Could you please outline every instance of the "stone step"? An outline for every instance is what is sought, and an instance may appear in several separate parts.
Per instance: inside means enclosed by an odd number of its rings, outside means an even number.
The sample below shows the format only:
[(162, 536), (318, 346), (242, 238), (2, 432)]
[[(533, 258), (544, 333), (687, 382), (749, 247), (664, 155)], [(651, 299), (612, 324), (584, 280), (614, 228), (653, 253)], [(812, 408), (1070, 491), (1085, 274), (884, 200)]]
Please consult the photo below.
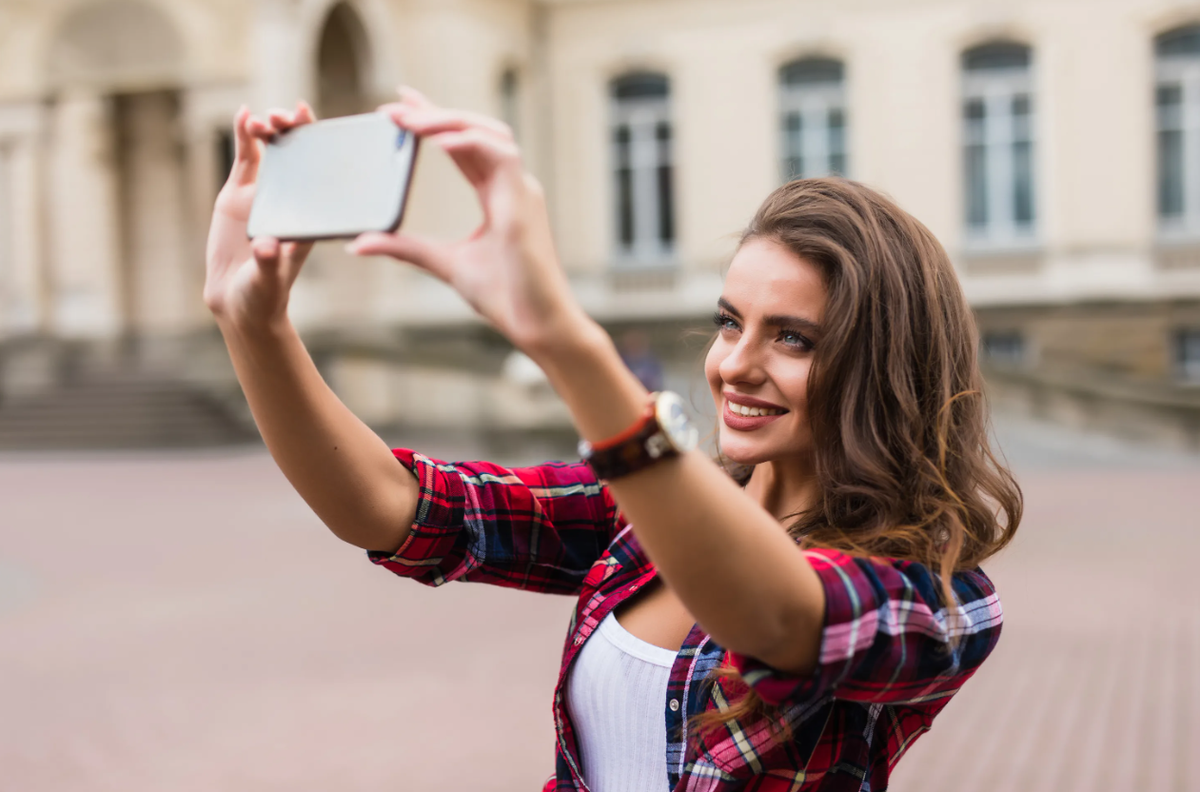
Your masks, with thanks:
[(41, 449), (70, 449), (199, 447), (248, 443), (258, 438), (256, 432), (216, 397), (197, 386), (169, 379), (144, 375), (109, 374), (91, 376), (85, 380), (33, 395), (12, 396), (0, 402), (0, 449), (26, 450)]

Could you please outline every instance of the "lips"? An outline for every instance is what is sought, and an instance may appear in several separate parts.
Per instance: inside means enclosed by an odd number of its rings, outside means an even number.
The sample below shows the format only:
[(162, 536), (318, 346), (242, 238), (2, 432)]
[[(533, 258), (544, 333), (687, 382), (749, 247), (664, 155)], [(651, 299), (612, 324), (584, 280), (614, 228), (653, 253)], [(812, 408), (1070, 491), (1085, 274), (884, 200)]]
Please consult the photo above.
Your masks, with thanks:
[[(725, 394), (722, 413), (722, 419), (726, 426), (737, 431), (751, 431), (764, 427), (787, 413), (784, 409), (768, 402), (740, 395)], [(738, 414), (731, 409), (732, 404), (750, 408), (777, 410), (783, 410), (775, 414), (747, 416)]]

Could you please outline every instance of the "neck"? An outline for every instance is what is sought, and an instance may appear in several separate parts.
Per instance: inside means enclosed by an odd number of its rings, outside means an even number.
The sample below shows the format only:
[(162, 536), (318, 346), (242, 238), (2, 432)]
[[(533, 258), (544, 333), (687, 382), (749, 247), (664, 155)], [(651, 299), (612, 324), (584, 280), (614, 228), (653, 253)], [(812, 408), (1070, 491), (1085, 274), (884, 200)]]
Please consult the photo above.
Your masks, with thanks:
[(781, 522), (809, 508), (816, 500), (818, 493), (817, 479), (812, 465), (794, 460), (773, 460), (756, 465), (746, 488), (746, 492), (753, 497), (771, 514)]

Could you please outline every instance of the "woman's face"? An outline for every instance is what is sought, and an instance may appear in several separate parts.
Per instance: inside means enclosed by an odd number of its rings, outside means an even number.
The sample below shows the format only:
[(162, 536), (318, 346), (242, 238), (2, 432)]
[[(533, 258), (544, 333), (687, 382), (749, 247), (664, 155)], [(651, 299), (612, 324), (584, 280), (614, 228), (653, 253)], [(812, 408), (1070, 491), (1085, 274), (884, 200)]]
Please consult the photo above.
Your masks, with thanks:
[(811, 433), (807, 418), (807, 383), (815, 345), (820, 342), (820, 329), (826, 302), (826, 288), (816, 267), (768, 239), (752, 239), (743, 244), (731, 262), (715, 317), (719, 334), (706, 358), (705, 371), (717, 411), (721, 451), (732, 462), (749, 465), (770, 461), (804, 460), (811, 455)]

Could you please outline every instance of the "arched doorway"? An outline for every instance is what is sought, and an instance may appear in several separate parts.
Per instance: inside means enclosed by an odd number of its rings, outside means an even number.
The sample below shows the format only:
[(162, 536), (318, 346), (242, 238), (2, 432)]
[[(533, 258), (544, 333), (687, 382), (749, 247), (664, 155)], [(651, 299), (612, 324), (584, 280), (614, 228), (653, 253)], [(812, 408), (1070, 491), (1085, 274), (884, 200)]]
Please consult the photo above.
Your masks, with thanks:
[(347, 2), (339, 2), (331, 8), (322, 27), (317, 50), (317, 112), (320, 117), (334, 117), (371, 111), (375, 103), (366, 88), (371, 56), (366, 30), (357, 12)]

